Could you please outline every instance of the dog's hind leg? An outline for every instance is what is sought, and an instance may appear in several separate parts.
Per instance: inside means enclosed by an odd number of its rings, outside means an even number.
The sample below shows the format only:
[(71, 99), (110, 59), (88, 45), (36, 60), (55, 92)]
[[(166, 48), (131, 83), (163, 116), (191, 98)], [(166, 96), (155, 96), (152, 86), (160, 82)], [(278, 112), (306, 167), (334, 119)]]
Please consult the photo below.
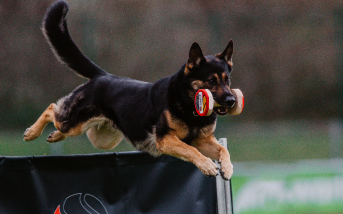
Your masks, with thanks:
[(24, 140), (27, 141), (31, 141), (39, 137), (42, 133), (44, 129), (49, 122), (54, 122), (55, 118), (54, 113), (54, 109), (56, 108), (56, 104), (52, 103), (43, 113), (33, 125), (25, 131), (24, 136)]
[(51, 143), (58, 142), (64, 140), (67, 136), (62, 133), (58, 130), (57, 130), (53, 132), (48, 136), (47, 141), (47, 142)]
[(51, 132), (47, 139), (47, 142), (51, 143), (58, 142), (63, 140), (67, 137), (72, 137), (80, 135), (84, 133), (85, 132), (84, 127), (86, 123), (81, 123), (71, 128), (67, 131), (62, 133), (61, 130), (63, 130), (63, 124), (57, 121), (53, 121), (55, 126), (58, 130)]

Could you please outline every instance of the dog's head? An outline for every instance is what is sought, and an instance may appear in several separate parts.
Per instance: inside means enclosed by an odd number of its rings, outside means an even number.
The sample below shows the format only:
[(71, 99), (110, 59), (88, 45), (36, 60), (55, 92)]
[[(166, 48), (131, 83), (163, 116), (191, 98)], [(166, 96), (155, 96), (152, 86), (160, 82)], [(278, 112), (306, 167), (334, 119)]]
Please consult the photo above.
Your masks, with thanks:
[(219, 115), (227, 115), (227, 108), (232, 107), (235, 103), (235, 99), (230, 89), (230, 77), (232, 70), (233, 62), (232, 64), (233, 44), (231, 39), (229, 43), (223, 52), (215, 55), (204, 56), (200, 47), (197, 43), (193, 43), (190, 50), (189, 54), (189, 58), (186, 64), (184, 72), (185, 72), (185, 75), (191, 84), (190, 94), (193, 98), (197, 90), (202, 89), (209, 89), (213, 95), (215, 101), (223, 107), (215, 107), (214, 112)]

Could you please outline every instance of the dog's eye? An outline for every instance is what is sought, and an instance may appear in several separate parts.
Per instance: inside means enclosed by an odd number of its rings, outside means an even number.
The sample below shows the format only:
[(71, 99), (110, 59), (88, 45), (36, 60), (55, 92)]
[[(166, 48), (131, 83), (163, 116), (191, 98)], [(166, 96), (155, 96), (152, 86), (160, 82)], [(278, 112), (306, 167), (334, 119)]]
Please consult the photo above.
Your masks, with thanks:
[(215, 85), (217, 82), (215, 78), (211, 79), (208, 80), (208, 81), (211, 85)]

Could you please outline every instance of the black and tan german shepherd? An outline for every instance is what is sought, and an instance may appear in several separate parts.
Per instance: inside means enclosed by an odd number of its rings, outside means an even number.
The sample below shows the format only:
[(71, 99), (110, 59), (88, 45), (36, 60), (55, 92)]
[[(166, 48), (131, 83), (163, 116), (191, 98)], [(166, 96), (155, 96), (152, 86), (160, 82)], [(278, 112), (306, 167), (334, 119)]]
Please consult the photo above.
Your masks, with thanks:
[[(228, 150), (219, 144), (214, 136), (217, 115), (226, 115), (226, 108), (230, 107), (236, 102), (230, 89), (230, 75), (232, 71), (232, 64), (233, 42), (229, 43), (223, 52), (215, 55), (204, 56), (200, 47), (197, 43), (193, 43), (190, 49), (189, 58), (177, 73), (161, 79), (154, 83), (150, 83), (117, 76), (107, 73), (92, 62), (80, 51), (71, 38), (69, 34), (65, 17), (68, 11), (68, 4), (62, 0), (53, 4), (47, 11), (43, 24), (43, 32), (57, 58), (63, 63), (83, 77), (88, 78), (88, 82), (78, 87), (72, 92), (49, 106), (32, 126), (24, 132), (24, 141), (31, 141), (40, 136), (48, 123), (52, 121), (57, 129), (48, 136), (47, 142), (57, 142), (69, 137), (76, 136), (86, 132), (89, 139), (97, 148), (110, 149), (116, 146), (124, 136), (140, 151), (145, 151), (154, 156), (168, 154), (193, 163), (207, 176), (216, 176), (220, 172), (223, 178), (227, 180), (232, 176), (233, 170)], [(215, 101), (223, 106), (215, 108), (214, 113), (206, 117), (194, 116), (194, 98), (198, 89), (209, 89), (212, 93)], [(217, 160), (221, 163), (220, 170), (212, 160)]]

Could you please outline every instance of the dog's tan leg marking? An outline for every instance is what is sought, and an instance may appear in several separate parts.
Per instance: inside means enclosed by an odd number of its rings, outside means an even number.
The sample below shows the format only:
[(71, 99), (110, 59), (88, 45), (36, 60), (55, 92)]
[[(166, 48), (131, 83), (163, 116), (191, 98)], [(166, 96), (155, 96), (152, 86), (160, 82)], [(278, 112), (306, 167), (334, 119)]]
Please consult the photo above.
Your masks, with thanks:
[(62, 133), (58, 130), (57, 130), (53, 132), (48, 136), (47, 141), (47, 142), (51, 143), (58, 142), (64, 140), (67, 136)]
[(25, 131), (24, 136), (24, 140), (27, 141), (31, 141), (39, 137), (42, 133), (47, 124), (54, 121), (54, 109), (56, 108), (56, 104), (52, 103), (54, 104), (50, 104), (50, 105), (43, 113), (33, 125)]
[(218, 168), (216, 164), (209, 158), (203, 155), (195, 148), (186, 144), (180, 140), (179, 139), (173, 131), (172, 131), (166, 135), (161, 139), (157, 139), (157, 149), (159, 150), (164, 154), (170, 155), (181, 159), (187, 161), (194, 163), (205, 175), (210, 176), (214, 176), (218, 175)]
[(201, 138), (194, 140), (191, 145), (198, 149), (202, 154), (214, 160), (218, 160), (219, 164), (220, 163), (221, 167), (220, 171), (221, 171), (223, 178), (227, 180), (230, 179), (233, 173), (233, 166), (230, 160), (230, 156), (228, 150), (224, 147), (218, 143), (217, 139), (212, 135), (209, 136), (205, 138)]

